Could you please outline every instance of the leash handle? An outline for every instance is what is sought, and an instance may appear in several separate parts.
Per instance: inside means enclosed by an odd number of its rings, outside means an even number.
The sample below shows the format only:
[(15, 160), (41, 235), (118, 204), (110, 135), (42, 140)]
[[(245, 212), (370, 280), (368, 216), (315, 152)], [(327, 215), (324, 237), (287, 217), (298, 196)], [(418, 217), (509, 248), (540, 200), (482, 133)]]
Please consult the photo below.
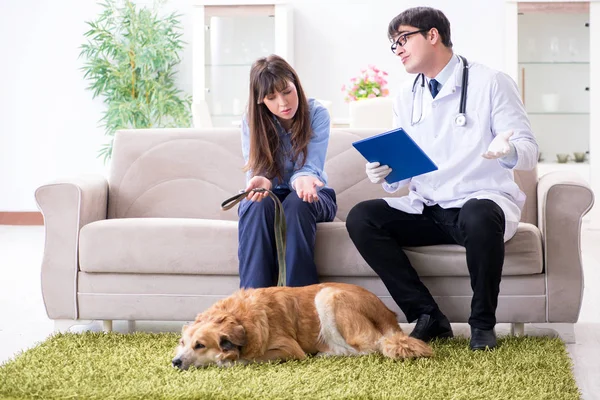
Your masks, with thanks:
[(286, 286), (286, 263), (285, 259), (286, 249), (286, 233), (287, 229), (285, 217), (282, 204), (277, 195), (270, 190), (263, 188), (256, 188), (235, 195), (225, 200), (221, 205), (221, 209), (225, 211), (230, 209), (239, 203), (250, 193), (261, 193), (268, 192), (269, 196), (273, 199), (275, 206), (274, 230), (275, 236), (277, 255), (278, 259), (279, 273), (277, 286)]

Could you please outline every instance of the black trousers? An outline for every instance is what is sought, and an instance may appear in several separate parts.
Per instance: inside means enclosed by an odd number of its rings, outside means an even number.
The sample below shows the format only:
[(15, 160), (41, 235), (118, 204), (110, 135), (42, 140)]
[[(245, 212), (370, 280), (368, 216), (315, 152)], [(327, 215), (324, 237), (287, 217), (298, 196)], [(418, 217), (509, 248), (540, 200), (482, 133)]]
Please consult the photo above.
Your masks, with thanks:
[(363, 201), (353, 207), (347, 218), (346, 225), (351, 238), (363, 258), (380, 277), (393, 298), (404, 313), (409, 322), (416, 320), (422, 313), (440, 317), (441, 311), (427, 288), (421, 281), (402, 248), (406, 246), (422, 246), (442, 244), (458, 244), (466, 247), (466, 259), (469, 271), (473, 293), (469, 322), (471, 326), (482, 329), (492, 329), (496, 323), (495, 313), (497, 306), (502, 269), (504, 261), (504, 243), (505, 217), (501, 208), (491, 200), (483, 199), (471, 199), (460, 208), (443, 209), (439, 206), (425, 206), (423, 214), (411, 214), (392, 208), (382, 199)]

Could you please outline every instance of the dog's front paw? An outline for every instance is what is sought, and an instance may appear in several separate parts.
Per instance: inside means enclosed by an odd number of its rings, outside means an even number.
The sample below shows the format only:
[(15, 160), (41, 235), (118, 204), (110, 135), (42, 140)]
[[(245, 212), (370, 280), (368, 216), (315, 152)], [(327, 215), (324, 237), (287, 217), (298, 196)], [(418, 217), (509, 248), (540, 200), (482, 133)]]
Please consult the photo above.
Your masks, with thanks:
[(218, 360), (216, 363), (217, 366), (226, 368), (228, 367), (232, 367), (236, 365), (246, 365), (250, 363), (250, 361), (243, 359), (239, 359), (234, 361), (232, 360)]
[(217, 366), (220, 367), (231, 367), (235, 365), (235, 362), (234, 362), (230, 360), (218, 360), (216, 363)]

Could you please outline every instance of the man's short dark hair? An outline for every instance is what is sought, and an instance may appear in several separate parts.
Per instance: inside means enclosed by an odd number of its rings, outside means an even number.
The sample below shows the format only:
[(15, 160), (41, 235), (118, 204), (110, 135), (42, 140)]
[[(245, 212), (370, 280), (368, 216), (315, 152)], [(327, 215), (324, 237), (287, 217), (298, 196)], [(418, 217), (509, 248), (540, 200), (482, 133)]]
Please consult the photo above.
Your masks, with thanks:
[(413, 7), (415, 8), (410, 8), (397, 15), (390, 23), (388, 27), (388, 36), (390, 40), (398, 34), (398, 29), (401, 25), (412, 26), (421, 30), (427, 30), (421, 34), (426, 37), (427, 32), (432, 28), (436, 28), (441, 36), (442, 42), (447, 48), (452, 48), (450, 29), (450, 23), (446, 16), (439, 10), (429, 7)]

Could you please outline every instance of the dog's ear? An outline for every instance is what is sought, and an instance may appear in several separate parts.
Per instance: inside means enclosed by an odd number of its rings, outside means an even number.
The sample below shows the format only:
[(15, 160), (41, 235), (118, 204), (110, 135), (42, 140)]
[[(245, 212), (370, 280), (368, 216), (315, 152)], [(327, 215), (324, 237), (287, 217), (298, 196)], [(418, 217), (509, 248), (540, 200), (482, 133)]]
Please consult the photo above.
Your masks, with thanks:
[(220, 348), (224, 351), (230, 351), (236, 349), (238, 349), (246, 344), (246, 333), (244, 328), (240, 325), (236, 325), (230, 329), (230, 330), (227, 334), (221, 335), (219, 344)]
[(182, 328), (182, 335), (183, 335), (185, 331), (188, 327), (187, 323), (186, 325), (185, 323)]
[(227, 352), (232, 350), (239, 349), (239, 347), (235, 345), (229, 340), (227, 336), (221, 336), (219, 346), (220, 347), (222, 351)]

